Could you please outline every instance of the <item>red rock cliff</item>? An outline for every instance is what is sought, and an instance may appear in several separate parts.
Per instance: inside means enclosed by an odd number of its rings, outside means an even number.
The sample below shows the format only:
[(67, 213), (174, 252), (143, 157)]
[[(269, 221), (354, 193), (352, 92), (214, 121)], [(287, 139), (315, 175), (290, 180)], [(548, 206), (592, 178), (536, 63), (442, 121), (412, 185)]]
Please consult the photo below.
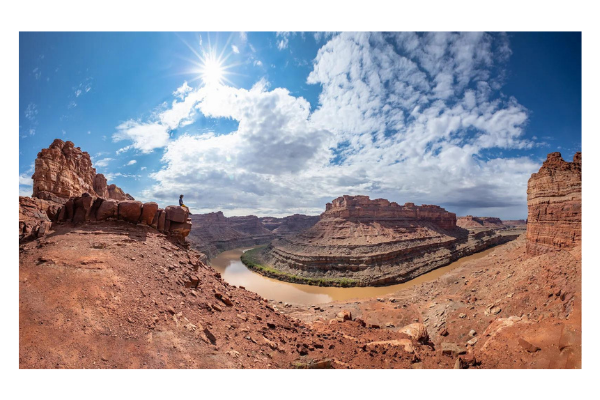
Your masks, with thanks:
[(448, 212), (443, 208), (436, 205), (427, 205), (417, 206), (413, 203), (407, 203), (402, 206), (395, 202), (390, 202), (384, 199), (376, 199), (372, 200), (367, 196), (353, 196), (345, 195), (332, 201), (332, 203), (327, 203), (325, 212), (321, 214), (321, 219), (339, 218), (351, 220), (383, 220), (387, 219), (413, 221), (424, 221), (433, 222), (441, 228), (450, 230), (456, 228), (456, 214)]
[(535, 255), (541, 254), (555, 249), (570, 248), (581, 242), (581, 220), (582, 214), (581, 191), (581, 152), (574, 154), (573, 162), (564, 161), (558, 151), (549, 154), (538, 173), (534, 173), (529, 180), (527, 194), (528, 199), (527, 250), (528, 254)]
[(105, 198), (120, 200), (133, 200), (133, 198), (114, 185), (107, 186), (106, 178), (101, 174), (97, 174), (93, 167), (89, 154), (74, 146), (73, 142), (55, 139), (49, 147), (39, 152), (35, 161), (35, 171), (32, 177), (33, 181), (33, 197), (57, 202), (64, 203), (70, 198), (80, 196), (84, 193)]

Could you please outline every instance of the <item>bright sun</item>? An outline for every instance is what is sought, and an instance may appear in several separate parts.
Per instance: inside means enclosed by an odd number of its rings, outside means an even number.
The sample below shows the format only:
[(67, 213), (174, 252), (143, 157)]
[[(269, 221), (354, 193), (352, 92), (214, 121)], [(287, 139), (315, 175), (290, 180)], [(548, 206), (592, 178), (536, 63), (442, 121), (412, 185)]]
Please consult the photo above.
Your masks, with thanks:
[(201, 70), (202, 79), (204, 83), (208, 85), (221, 84), (223, 80), (224, 71), (221, 63), (214, 56), (210, 55), (203, 59)]
[(228, 60), (234, 54), (232, 50), (228, 53), (225, 52), (226, 46), (219, 52), (217, 46), (211, 45), (209, 36), (208, 41), (208, 46), (203, 46), (200, 40), (200, 47), (199, 51), (191, 45), (184, 41), (186, 45), (197, 58), (188, 60), (193, 64), (193, 68), (184, 73), (193, 73), (194, 77), (190, 82), (201, 80), (207, 86), (218, 86), (227, 84), (234, 85), (228, 78), (231, 75), (238, 75), (230, 70), (240, 64)]

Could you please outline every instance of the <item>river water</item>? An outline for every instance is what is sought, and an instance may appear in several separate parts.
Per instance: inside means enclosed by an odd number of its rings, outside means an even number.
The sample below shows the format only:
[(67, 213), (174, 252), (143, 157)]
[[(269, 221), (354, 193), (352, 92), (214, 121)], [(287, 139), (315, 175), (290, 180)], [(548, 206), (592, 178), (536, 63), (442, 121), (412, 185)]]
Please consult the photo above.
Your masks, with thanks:
[(220, 272), (224, 280), (233, 285), (241, 286), (260, 295), (264, 298), (296, 304), (316, 304), (342, 300), (368, 298), (381, 296), (425, 282), (433, 280), (467, 262), (481, 258), (495, 249), (491, 248), (481, 252), (462, 258), (450, 264), (427, 273), (405, 283), (381, 287), (359, 287), (347, 288), (314, 286), (285, 282), (266, 277), (250, 270), (241, 262), (240, 257), (246, 249), (236, 249), (224, 252), (209, 262), (213, 268)]

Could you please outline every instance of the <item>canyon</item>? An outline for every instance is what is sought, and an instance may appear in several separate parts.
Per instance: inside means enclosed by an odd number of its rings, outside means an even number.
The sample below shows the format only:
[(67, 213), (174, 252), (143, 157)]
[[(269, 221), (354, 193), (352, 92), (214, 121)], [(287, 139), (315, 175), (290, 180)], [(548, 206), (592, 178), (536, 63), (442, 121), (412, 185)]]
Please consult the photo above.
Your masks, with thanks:
[(492, 229), (469, 230), (457, 226), (456, 215), (434, 205), (417, 206), (413, 203), (399, 204), (382, 199), (371, 200), (368, 196), (351, 196), (345, 195), (328, 203), (318, 222), (308, 229), (297, 234), (275, 239), (266, 247), (247, 252), (242, 259), (249, 267), (274, 278), (311, 284), (338, 286), (377, 286), (403, 282), (468, 255), (516, 238), (519, 234), (505, 234)]
[(252, 247), (258, 245), (267, 244), (276, 238), (294, 234), (309, 228), (317, 222), (320, 217), (296, 214), (282, 218), (269, 217), (243, 216), (225, 217), (222, 211), (191, 216), (192, 226), (189, 241), (194, 248), (212, 258), (224, 251), (244, 247)]
[[(63, 151), (40, 152), (43, 162), (35, 162), (38, 188), (32, 197), (19, 197), (19, 368), (335, 368), (581, 368), (581, 154), (569, 164), (554, 152), (529, 182), (527, 233), (511, 241), (518, 230), (486, 227), (460, 228), (455, 215), (437, 206), (392, 203), (382, 199), (372, 200), (365, 196), (343, 196), (331, 202), (320, 217), (294, 215), (286, 218), (226, 217), (220, 212), (190, 216), (186, 208), (110, 197), (110, 189), (87, 162), (85, 153), (65, 143), (70, 159), (62, 169), (50, 162), (48, 153), (62, 161)], [(254, 237), (269, 244), (261, 250), (291, 249), (298, 265), (308, 265), (320, 251), (311, 246), (334, 250), (360, 274), (366, 260), (378, 259), (383, 270), (400, 256), (394, 251), (409, 249), (417, 261), (401, 274), (376, 272), (375, 282), (400, 279), (430, 269), (438, 262), (495, 245), (489, 252), (427, 282), (420, 283), (376, 298), (354, 299), (307, 305), (272, 300), (225, 281), (196, 246), (214, 246), (214, 253)], [(339, 259), (330, 258), (323, 265), (341, 266)], [(298, 256), (305, 247), (311, 249), (305, 259)]]

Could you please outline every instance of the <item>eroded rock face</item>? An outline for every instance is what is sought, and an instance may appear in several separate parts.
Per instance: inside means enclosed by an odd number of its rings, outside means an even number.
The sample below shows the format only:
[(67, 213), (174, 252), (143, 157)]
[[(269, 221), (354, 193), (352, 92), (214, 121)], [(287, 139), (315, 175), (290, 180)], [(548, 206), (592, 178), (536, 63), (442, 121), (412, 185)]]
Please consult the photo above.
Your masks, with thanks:
[(61, 205), (40, 199), (27, 197), (19, 197), (19, 242), (29, 241), (45, 235), (50, 231), (52, 224), (52, 220), (57, 217)]
[(134, 198), (130, 195), (126, 193), (121, 189), (114, 184), (110, 184), (112, 185), (108, 185), (107, 189), (109, 198), (121, 201), (124, 200), (134, 200)]
[(105, 198), (109, 198), (109, 193), (107, 187), (107, 180), (103, 174), (96, 174), (94, 181), (94, 190), (99, 197)]
[(456, 224), (463, 228), (474, 228), (489, 227), (500, 228), (504, 226), (503, 222), (500, 218), (492, 217), (478, 217), (467, 215), (468, 216), (458, 218)]
[(301, 233), (273, 240), (264, 250), (256, 253), (256, 264), (269, 265), (281, 272), (276, 278), (302, 279), (306, 281), (313, 281), (320, 285), (349, 286), (365, 285), (374, 286), (403, 282), (462, 257), (514, 238), (507, 235), (501, 235), (490, 229), (471, 231), (456, 226), (456, 215), (438, 206), (430, 205), (417, 206), (413, 203), (399, 204), (382, 199), (371, 200), (366, 196), (343, 196), (327, 204), (325, 212), (321, 214), (319, 222)]
[(444, 209), (436, 205), (427, 205), (417, 206), (413, 203), (406, 203), (403, 207), (397, 203), (382, 199), (370, 200), (368, 196), (351, 196), (345, 195), (334, 200), (326, 205), (326, 211), (321, 215), (321, 219), (328, 219), (339, 218), (356, 221), (364, 220), (364, 221), (389, 219), (399, 221), (421, 221), (433, 223), (442, 229), (447, 229), (451, 230), (456, 228), (456, 214), (448, 212)]
[(116, 218), (118, 214), (118, 201), (110, 199), (105, 199), (107, 200), (102, 201), (97, 210), (96, 215), (96, 219), (99, 221), (105, 220), (109, 218)]
[(111, 198), (119, 200), (133, 200), (133, 198), (114, 185), (107, 186), (106, 178), (101, 174), (96, 174), (96, 170), (92, 165), (89, 154), (74, 146), (73, 142), (69, 141), (65, 142), (57, 138), (49, 147), (39, 152), (35, 161), (35, 171), (32, 177), (33, 181), (33, 197), (65, 204), (69, 198), (81, 196), (85, 192), (91, 196), (96, 197)]
[(153, 222), (155, 217), (158, 210), (158, 204), (154, 202), (148, 202), (143, 204), (141, 219), (141, 222), (146, 224), (147, 225), (152, 225), (152, 221)]
[(557, 249), (565, 249), (577, 246), (581, 241), (581, 221), (582, 215), (581, 192), (581, 179), (582, 169), (580, 152), (576, 153), (571, 163), (563, 160), (559, 152), (549, 153), (539, 172), (533, 174), (529, 180), (527, 193), (528, 203), (527, 238), (527, 253), (531, 255), (542, 254)]
[(32, 177), (33, 181), (33, 197), (37, 197), (44, 196), (44, 192), (50, 193), (60, 198), (67, 199), (71, 197), (78, 196), (85, 192), (95, 195), (94, 186), (96, 171), (92, 166), (91, 160), (88, 153), (81, 151), (80, 147), (75, 147), (72, 141), (64, 142), (57, 138), (47, 149), (43, 149), (38, 154), (35, 164), (35, 171)]

